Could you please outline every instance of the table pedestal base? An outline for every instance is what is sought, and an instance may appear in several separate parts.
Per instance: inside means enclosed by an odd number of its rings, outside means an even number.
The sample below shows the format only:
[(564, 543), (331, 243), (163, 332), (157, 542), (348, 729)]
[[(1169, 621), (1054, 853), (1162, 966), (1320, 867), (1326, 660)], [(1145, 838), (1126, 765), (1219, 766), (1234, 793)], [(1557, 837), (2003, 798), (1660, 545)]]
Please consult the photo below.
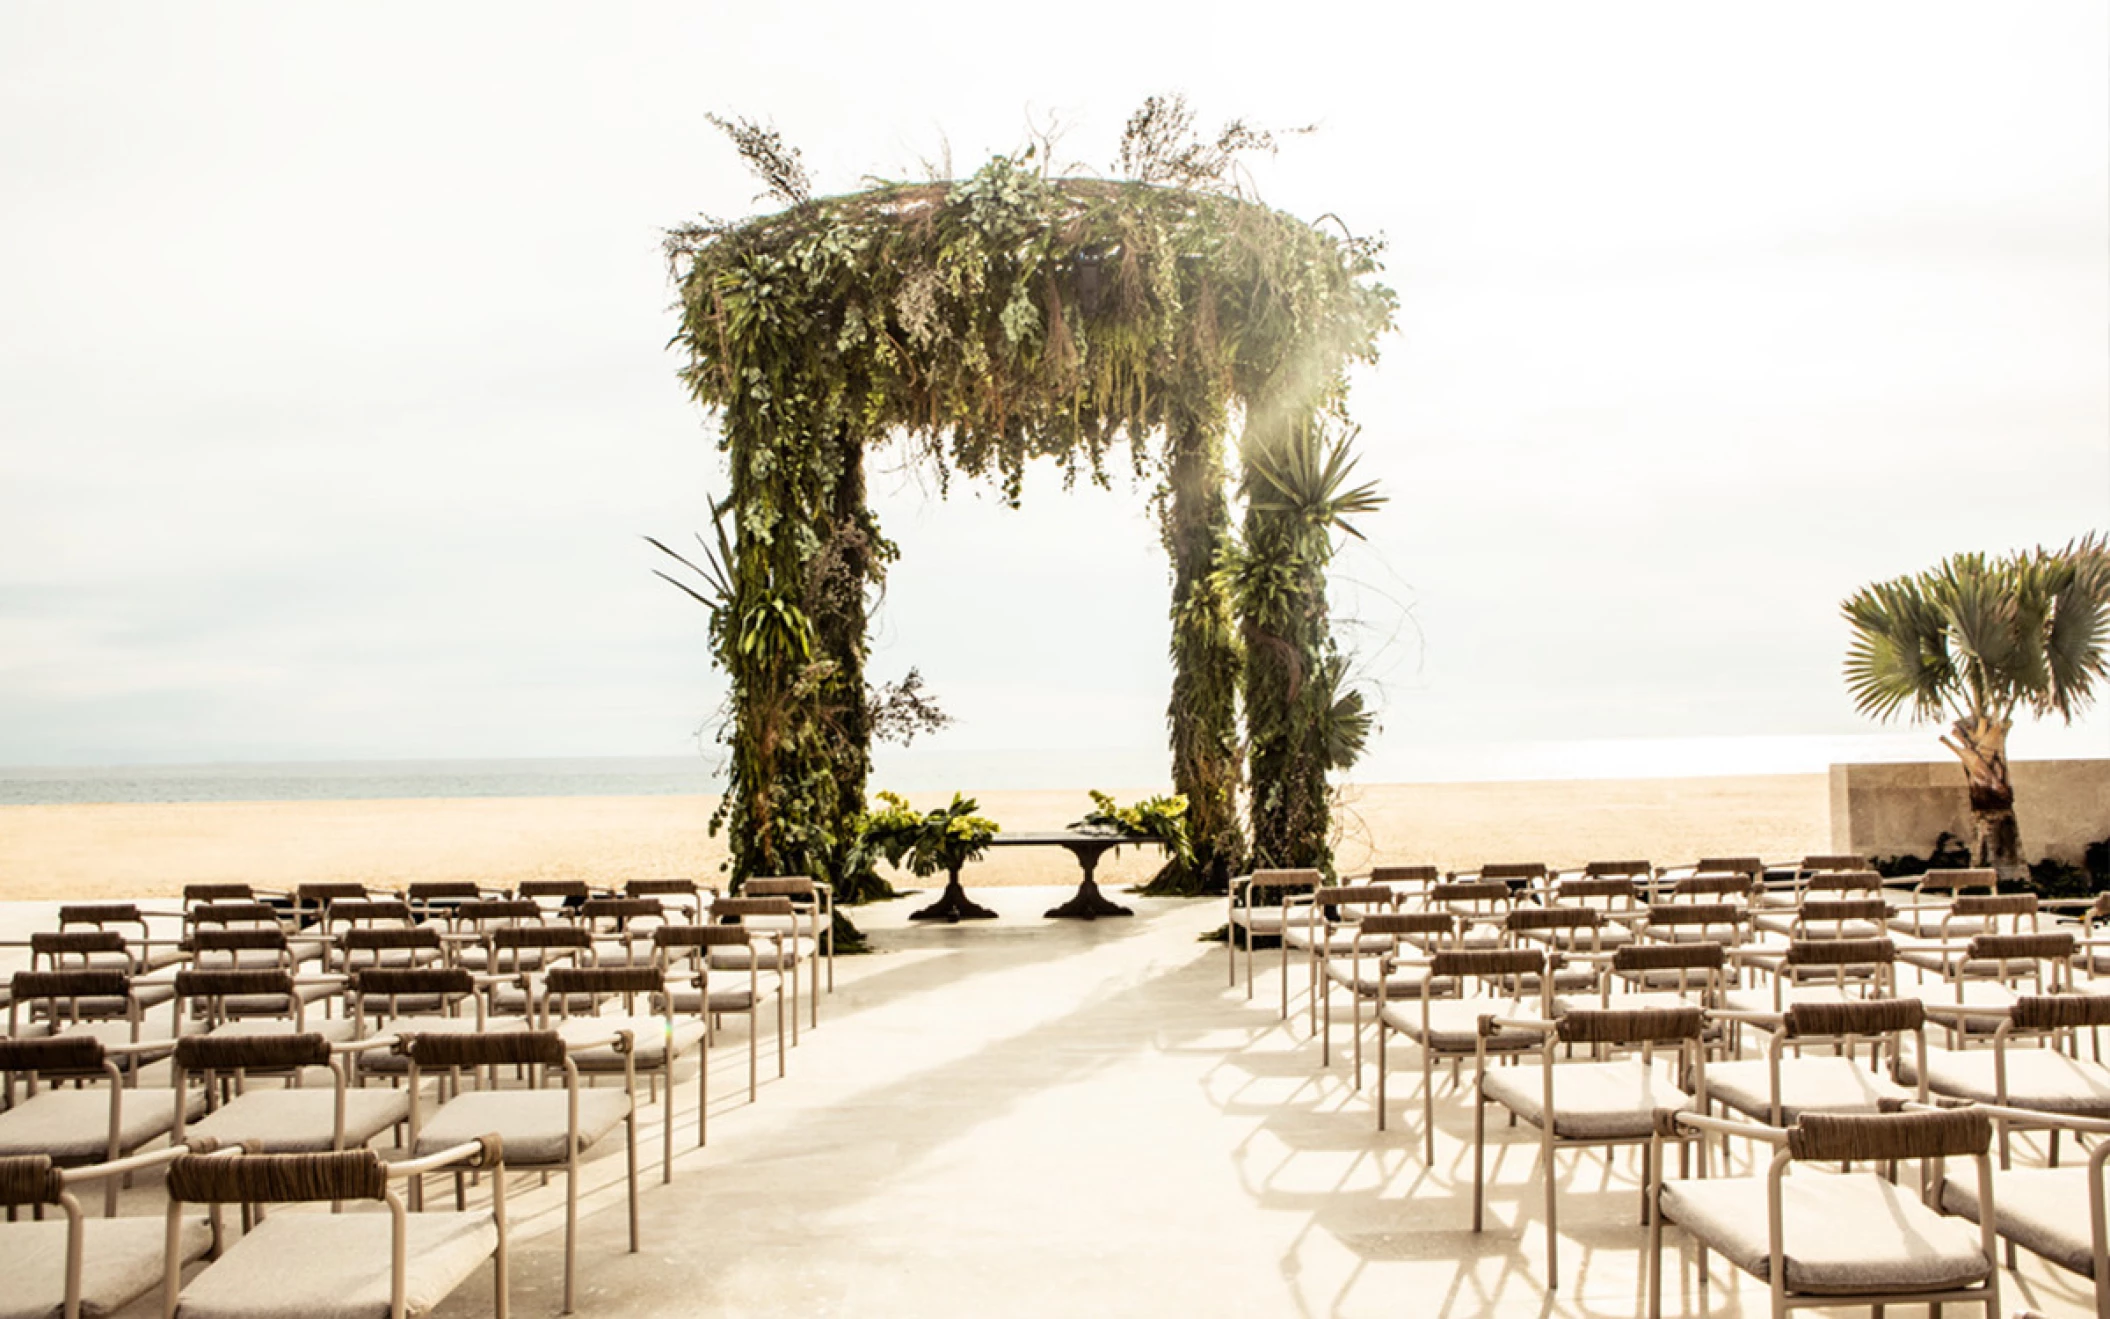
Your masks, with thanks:
[(1094, 879), (1088, 876), (1083, 880), (1077, 893), (1067, 902), (1046, 912), (1045, 917), (1092, 920), (1101, 917), (1125, 917), (1133, 915), (1132, 911), (1109, 900), (1103, 896)]
[(997, 913), (970, 901), (956, 876), (950, 879), (939, 901), (924, 909), (912, 913), (908, 919), (916, 921), (942, 920), (955, 923), (962, 920), (997, 919)]

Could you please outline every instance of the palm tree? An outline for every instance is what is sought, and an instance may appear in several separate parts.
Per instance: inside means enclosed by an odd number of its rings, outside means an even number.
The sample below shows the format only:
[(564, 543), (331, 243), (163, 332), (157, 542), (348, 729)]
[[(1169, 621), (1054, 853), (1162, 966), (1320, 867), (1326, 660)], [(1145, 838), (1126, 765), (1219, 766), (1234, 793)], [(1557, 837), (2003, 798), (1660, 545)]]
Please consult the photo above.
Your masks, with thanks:
[(2095, 684), (2106, 676), (2106, 649), (2110, 649), (2110, 539), (2097, 532), (2053, 551), (2039, 547), (2001, 560), (1963, 552), (1922, 573), (1864, 587), (1841, 605), (1854, 633), (1844, 668), (1847, 685), (1858, 711), (1886, 721), (1909, 704), (1913, 721), (1950, 720), (1942, 741), (1964, 764), (1978, 861), (2011, 879), (2025, 874), (2005, 745), (2017, 706), (2070, 721), (2093, 699)]

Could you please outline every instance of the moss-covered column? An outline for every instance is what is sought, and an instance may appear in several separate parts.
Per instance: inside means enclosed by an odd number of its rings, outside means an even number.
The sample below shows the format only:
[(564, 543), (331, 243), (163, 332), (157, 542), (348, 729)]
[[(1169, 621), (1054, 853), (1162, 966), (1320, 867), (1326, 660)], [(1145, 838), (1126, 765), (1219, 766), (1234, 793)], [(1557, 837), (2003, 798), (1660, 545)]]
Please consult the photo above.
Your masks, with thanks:
[(1189, 834), (1195, 854), (1192, 871), (1170, 861), (1146, 892), (1188, 894), (1225, 890), (1229, 877), (1245, 870), (1246, 841), (1239, 819), (1238, 793), (1242, 778), (1237, 713), (1240, 654), (1227, 568), (1233, 545), (1224, 450), (1225, 417), (1219, 408), (1206, 416), (1184, 411), (1171, 418), (1167, 438), (1168, 488), (1162, 509), (1162, 536), (1172, 564), (1171, 650), (1175, 670), (1168, 714), (1174, 790), (1187, 797)]
[(1244, 646), (1244, 695), (1251, 794), (1249, 806), (1253, 868), (1315, 867), (1331, 873), (1330, 816), (1324, 724), (1327, 689), (1317, 678), (1333, 652), (1324, 577), (1326, 527), (1314, 526), (1307, 512), (1254, 499), (1253, 462), (1284, 452), (1315, 419), (1288, 409), (1262, 407), (1251, 412), (1240, 447), (1247, 466), (1245, 532), (1237, 595)]

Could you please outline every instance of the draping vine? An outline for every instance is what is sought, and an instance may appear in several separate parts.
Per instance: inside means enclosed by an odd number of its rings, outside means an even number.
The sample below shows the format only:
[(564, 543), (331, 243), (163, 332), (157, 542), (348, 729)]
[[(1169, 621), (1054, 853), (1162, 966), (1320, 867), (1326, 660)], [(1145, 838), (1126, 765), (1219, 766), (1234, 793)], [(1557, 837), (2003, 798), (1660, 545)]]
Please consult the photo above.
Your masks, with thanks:
[[(1375, 499), (1366, 489), (1299, 502), (1298, 473), (1337, 474), (1347, 366), (1373, 359), (1396, 302), (1377, 277), (1377, 246), (1321, 230), (1238, 195), (1187, 138), (1183, 105), (1153, 102), (1131, 124), (1123, 155), (1131, 179), (1050, 178), (1028, 152), (996, 158), (962, 181), (884, 185), (843, 197), (811, 198), (797, 156), (754, 125), (725, 125), (788, 207), (756, 219), (683, 225), (666, 243), (680, 302), (684, 382), (717, 417), (730, 478), (707, 593), (715, 658), (731, 679), (727, 794), (720, 809), (736, 875), (805, 872), (840, 878), (851, 826), (864, 804), (871, 735), (864, 674), (868, 601), (896, 555), (865, 503), (865, 450), (898, 440), (940, 474), (994, 479), (1015, 503), (1027, 462), (1044, 457), (1098, 482), (1121, 460), (1155, 489), (1172, 570), (1171, 649), (1177, 673), (1168, 715), (1175, 789), (1189, 799), (1194, 862), (1162, 877), (1161, 889), (1198, 892), (1249, 864), (1327, 864), (1324, 776), (1342, 724), (1363, 716), (1338, 687), (1341, 661), (1327, 625), (1324, 568), (1332, 531)], [(1227, 446), (1239, 418), (1245, 545), (1233, 531)], [(1242, 748), (1250, 755), (1252, 848), (1238, 817)], [(1217, 145), (1252, 145), (1228, 129)]]

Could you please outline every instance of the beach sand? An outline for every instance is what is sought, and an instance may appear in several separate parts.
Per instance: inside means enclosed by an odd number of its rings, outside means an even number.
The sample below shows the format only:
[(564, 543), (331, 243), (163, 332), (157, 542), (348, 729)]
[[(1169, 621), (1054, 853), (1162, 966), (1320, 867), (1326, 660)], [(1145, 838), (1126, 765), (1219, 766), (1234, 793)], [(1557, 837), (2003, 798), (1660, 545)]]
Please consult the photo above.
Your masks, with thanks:
[[(187, 882), (237, 881), (273, 888), (344, 879), (389, 887), (425, 880), (472, 880), (497, 887), (528, 878), (579, 878), (606, 884), (639, 877), (717, 878), (726, 855), (725, 840), (707, 835), (712, 798), (660, 796), (17, 806), (0, 807), (0, 900), (75, 900), (175, 896)], [(1351, 786), (1337, 815), (1339, 866), (1351, 875), (1375, 863), (1431, 863), (1454, 869), (1497, 860), (1576, 865), (1591, 859), (1645, 858), (1669, 866), (1710, 854), (1790, 859), (1830, 849), (1828, 780), (1816, 775)], [(1059, 828), (1090, 809), (1085, 792), (1064, 790), (977, 793), (980, 811), (1014, 833)], [(999, 848), (965, 872), (967, 885), (1067, 884), (1078, 876), (1075, 860), (1059, 848)], [(1161, 862), (1158, 848), (1124, 847), (1101, 862), (1098, 878), (1109, 887), (1146, 881)], [(940, 805), (948, 794), (908, 794), (919, 808)], [(930, 885), (903, 873), (894, 878), (904, 888)], [(1146, 794), (1116, 791), (1123, 803)]]

